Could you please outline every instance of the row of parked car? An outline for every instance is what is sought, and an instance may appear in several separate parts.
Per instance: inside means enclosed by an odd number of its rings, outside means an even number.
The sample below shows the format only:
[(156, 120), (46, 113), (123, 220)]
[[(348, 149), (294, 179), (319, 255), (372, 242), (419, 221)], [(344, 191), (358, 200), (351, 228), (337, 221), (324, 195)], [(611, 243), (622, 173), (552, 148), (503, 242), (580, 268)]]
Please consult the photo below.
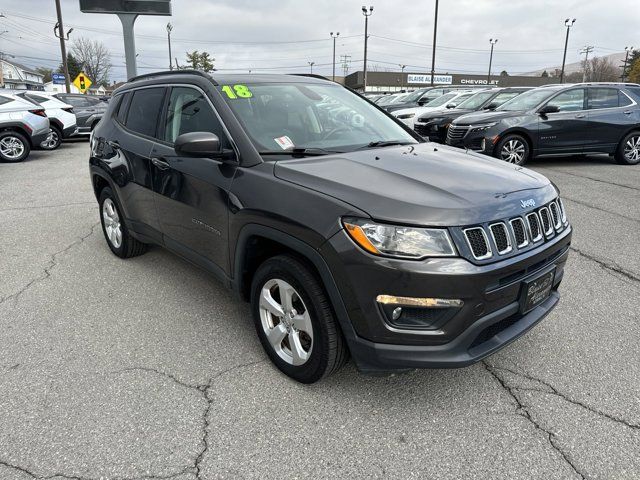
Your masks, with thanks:
[(32, 149), (51, 150), (57, 149), (64, 139), (74, 136), (89, 134), (101, 118), (108, 104), (100, 99), (78, 94), (57, 93), (38, 91), (0, 91), (0, 162), (21, 162), (27, 158)]
[(612, 155), (619, 164), (640, 164), (640, 85), (631, 83), (581, 83), (577, 84), (557, 84), (538, 87), (511, 87), (474, 90), (463, 87), (449, 87), (448, 90), (428, 88), (405, 94), (369, 98), (428, 140), (477, 151), (520, 165), (534, 157), (594, 154)]

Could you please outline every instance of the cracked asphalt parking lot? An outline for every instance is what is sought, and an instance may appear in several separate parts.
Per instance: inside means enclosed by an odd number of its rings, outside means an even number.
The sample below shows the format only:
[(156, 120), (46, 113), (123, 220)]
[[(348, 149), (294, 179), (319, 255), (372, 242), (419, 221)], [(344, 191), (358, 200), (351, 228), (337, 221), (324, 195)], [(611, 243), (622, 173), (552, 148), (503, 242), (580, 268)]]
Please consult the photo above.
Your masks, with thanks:
[(54, 153), (34, 152), (24, 164), (0, 164), (0, 480), (73, 479), (355, 478), (622, 479), (640, 478), (640, 208), (640, 167), (621, 167), (604, 157), (535, 161), (529, 166), (549, 176), (560, 187), (575, 234), (559, 307), (529, 334), (486, 361), (466, 369), (419, 371), (391, 377), (369, 377), (358, 374), (351, 363), (335, 376), (309, 387), (285, 379), (265, 358), (255, 334), (247, 305), (239, 303), (214, 279), (159, 247), (126, 262), (110, 254), (99, 227), (97, 205), (88, 179), (87, 142), (66, 143)]

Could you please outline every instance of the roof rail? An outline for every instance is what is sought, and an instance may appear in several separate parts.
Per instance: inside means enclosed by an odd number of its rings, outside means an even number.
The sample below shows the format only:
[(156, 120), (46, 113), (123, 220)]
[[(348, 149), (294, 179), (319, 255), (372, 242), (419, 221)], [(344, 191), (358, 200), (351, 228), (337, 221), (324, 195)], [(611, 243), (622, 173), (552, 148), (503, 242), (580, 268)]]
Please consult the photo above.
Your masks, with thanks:
[(181, 69), (179, 70), (159, 71), (140, 75), (133, 77), (128, 80), (130, 82), (162, 76), (170, 75), (191, 74), (200, 76), (211, 80), (216, 86), (217, 84), (211, 75), (202, 71), (193, 69)]
[(327, 78), (321, 75), (317, 74), (310, 74), (298, 73), (294, 73), (296, 74), (291, 74), (292, 76), (296, 76), (314, 78), (319, 79), (327, 81), (332, 81)]

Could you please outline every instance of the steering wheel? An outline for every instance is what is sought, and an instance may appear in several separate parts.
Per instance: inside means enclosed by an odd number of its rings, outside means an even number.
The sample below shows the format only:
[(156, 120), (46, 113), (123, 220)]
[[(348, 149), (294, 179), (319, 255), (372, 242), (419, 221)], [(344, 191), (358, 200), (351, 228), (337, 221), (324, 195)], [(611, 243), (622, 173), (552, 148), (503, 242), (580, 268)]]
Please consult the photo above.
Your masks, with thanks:
[(345, 126), (339, 126), (335, 128), (334, 128), (326, 133), (322, 138), (321, 140), (328, 140), (332, 137), (340, 133), (352, 132), (352, 128)]

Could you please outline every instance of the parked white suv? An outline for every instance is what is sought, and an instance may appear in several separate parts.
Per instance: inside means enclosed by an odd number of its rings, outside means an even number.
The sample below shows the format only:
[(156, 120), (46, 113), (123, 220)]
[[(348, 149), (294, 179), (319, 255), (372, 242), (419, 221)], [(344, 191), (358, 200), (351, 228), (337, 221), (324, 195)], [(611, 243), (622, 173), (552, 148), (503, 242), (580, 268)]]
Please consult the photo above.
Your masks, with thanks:
[(9, 162), (20, 162), (27, 158), (32, 147), (37, 146), (47, 138), (50, 132), (50, 123), (44, 109), (14, 95), (0, 93), (0, 161)]
[(445, 94), (420, 107), (412, 107), (391, 112), (391, 114), (411, 128), (414, 129), (415, 120), (421, 115), (429, 111), (444, 107), (452, 108), (456, 106), (464, 100), (478, 91), (456, 90)]
[(25, 91), (16, 95), (44, 108), (46, 113), (50, 120), (50, 126), (51, 130), (50, 134), (45, 141), (40, 144), (40, 148), (47, 150), (53, 150), (59, 147), (63, 139), (70, 137), (76, 132), (77, 126), (76, 118), (72, 106), (59, 100), (46, 92), (41, 92)]

